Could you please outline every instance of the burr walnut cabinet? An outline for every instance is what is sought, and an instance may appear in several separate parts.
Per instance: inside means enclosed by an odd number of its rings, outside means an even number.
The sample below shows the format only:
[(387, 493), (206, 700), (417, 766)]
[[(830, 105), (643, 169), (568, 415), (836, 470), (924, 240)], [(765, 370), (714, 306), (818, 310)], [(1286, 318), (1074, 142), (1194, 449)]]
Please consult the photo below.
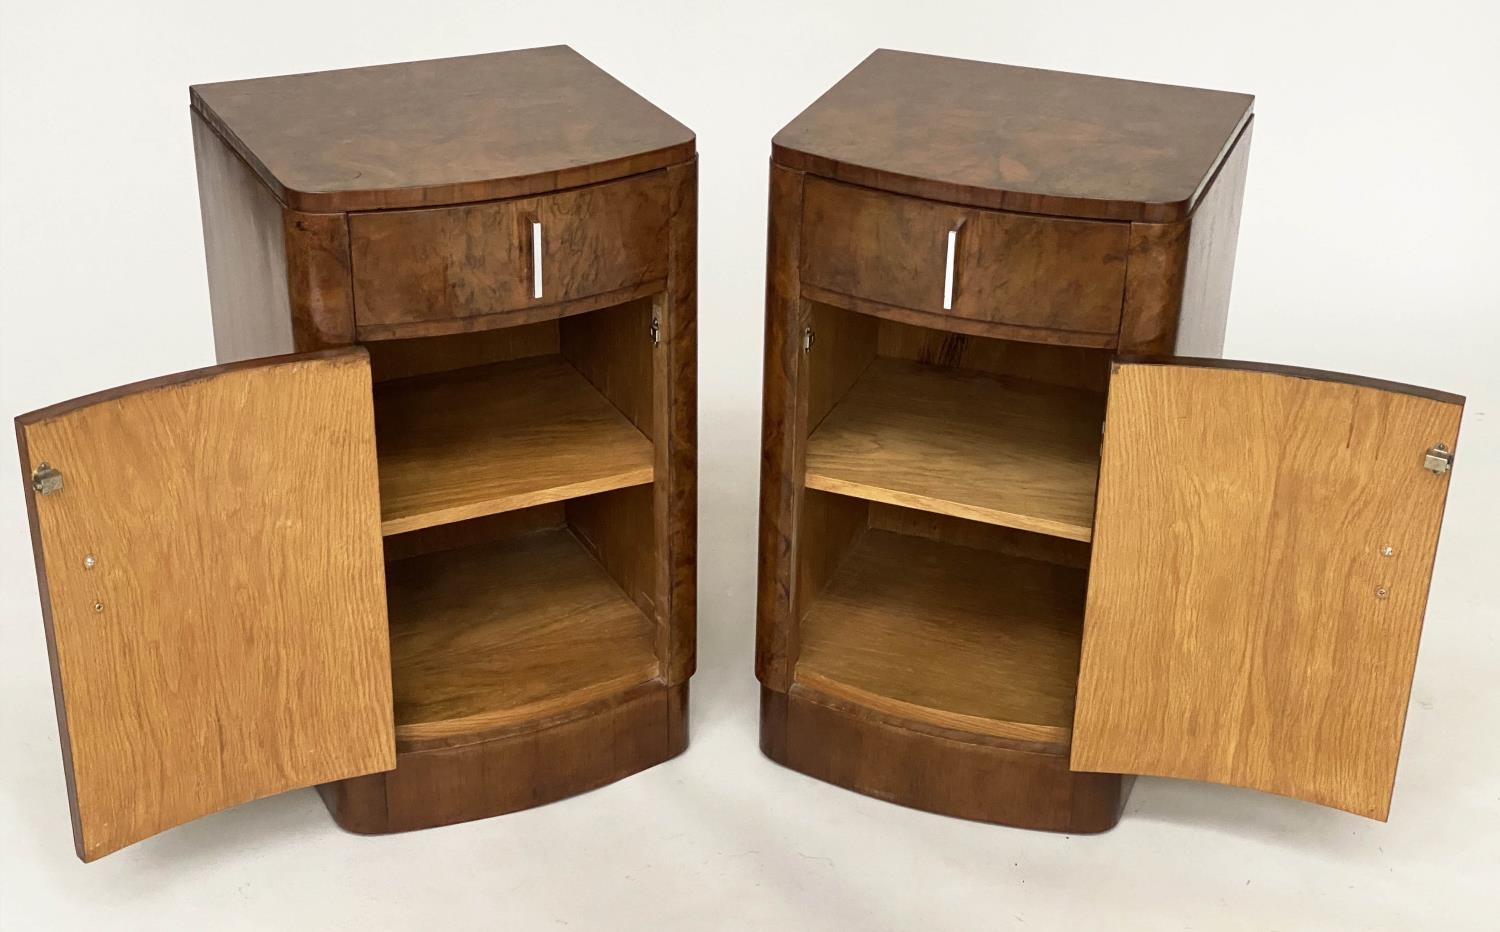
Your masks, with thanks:
[(787, 767), (866, 794), (945, 814), (1039, 829), (1092, 833), (1116, 824), (1130, 774), (1165, 775), (1254, 787), (1382, 819), (1387, 815), (1462, 403), (1455, 395), (1328, 373), (1220, 360), (1252, 124), (1252, 97), (879, 50), (774, 137), (771, 161), (757, 655), (763, 752)]
[(218, 366), (103, 392), (20, 417), (17, 424), (78, 854), (87, 861), (194, 817), (271, 793), (316, 784), (339, 825), (362, 834), (408, 830), (510, 812), (599, 786), (668, 759), (685, 748), (688, 688), (695, 652), (696, 153), (693, 133), (566, 47), (195, 86), (191, 105)]

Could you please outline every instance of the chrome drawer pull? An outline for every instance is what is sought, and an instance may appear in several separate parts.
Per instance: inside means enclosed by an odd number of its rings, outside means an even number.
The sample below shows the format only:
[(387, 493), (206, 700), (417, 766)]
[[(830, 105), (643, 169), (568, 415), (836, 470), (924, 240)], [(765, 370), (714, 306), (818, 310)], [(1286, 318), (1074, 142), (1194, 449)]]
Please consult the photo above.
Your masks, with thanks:
[(955, 262), (957, 229), (948, 231), (947, 238), (947, 247), (944, 278), (943, 310), (952, 310), (954, 292)]
[(542, 247), (542, 235), (541, 222), (532, 222), (532, 246), (534, 298), (541, 298), (543, 294)]

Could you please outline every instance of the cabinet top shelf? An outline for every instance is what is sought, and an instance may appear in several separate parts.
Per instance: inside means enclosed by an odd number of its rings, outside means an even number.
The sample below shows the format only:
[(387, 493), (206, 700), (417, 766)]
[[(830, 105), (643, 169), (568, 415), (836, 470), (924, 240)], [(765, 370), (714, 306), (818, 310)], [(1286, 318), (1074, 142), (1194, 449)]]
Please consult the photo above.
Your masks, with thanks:
[(536, 194), (624, 177), (692, 159), (695, 149), (694, 133), (567, 46), (551, 47), (191, 86), (191, 106), (244, 158), (286, 206), (303, 211), (337, 211), (427, 206)]
[(981, 207), (1097, 219), (1166, 222), (1186, 217), (1252, 114), (1253, 96), (1052, 71), (878, 49), (773, 139), (773, 160), (787, 167), (884, 190)]

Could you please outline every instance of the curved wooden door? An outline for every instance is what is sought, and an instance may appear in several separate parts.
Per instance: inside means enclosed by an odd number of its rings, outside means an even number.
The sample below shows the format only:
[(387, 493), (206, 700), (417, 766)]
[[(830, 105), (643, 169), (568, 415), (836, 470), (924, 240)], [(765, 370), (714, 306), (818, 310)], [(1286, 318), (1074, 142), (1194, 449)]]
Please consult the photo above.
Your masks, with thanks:
[(1388, 810), (1449, 476), (1427, 468), (1426, 452), (1439, 444), (1455, 449), (1463, 399), (1454, 396), (1323, 373), (1211, 361), (1173, 360), (1166, 363), (1116, 363), (1109, 390), (1071, 760), (1072, 769), (1183, 777), (1251, 787), (1384, 819)]
[(105, 392), (21, 416), (17, 425), (78, 855), (89, 861), (182, 822), (274, 792), (394, 768), (394, 725), (369, 365), (364, 350), (341, 350), (210, 368)]

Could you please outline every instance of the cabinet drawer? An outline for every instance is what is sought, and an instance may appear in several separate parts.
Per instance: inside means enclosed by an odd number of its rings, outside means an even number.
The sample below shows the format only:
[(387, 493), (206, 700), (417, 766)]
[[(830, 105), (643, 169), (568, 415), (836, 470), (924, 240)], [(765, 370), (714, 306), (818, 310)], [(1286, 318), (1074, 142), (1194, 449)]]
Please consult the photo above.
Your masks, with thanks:
[[(1118, 330), (1123, 300), (1129, 224), (1064, 219), (961, 207), (810, 178), (805, 185), (802, 228), (802, 284), (870, 302), (996, 324), (1096, 334), (1112, 334)], [(951, 266), (951, 296), (947, 283)]]
[[(558, 304), (592, 296), (636, 290), (666, 277), (666, 235), (670, 209), (666, 173), (657, 172), (616, 182), (542, 196), (451, 207), (350, 214), (349, 221), (356, 323), (362, 331), (399, 333), (404, 324), (468, 318)], [(540, 247), (539, 276), (534, 244)]]

